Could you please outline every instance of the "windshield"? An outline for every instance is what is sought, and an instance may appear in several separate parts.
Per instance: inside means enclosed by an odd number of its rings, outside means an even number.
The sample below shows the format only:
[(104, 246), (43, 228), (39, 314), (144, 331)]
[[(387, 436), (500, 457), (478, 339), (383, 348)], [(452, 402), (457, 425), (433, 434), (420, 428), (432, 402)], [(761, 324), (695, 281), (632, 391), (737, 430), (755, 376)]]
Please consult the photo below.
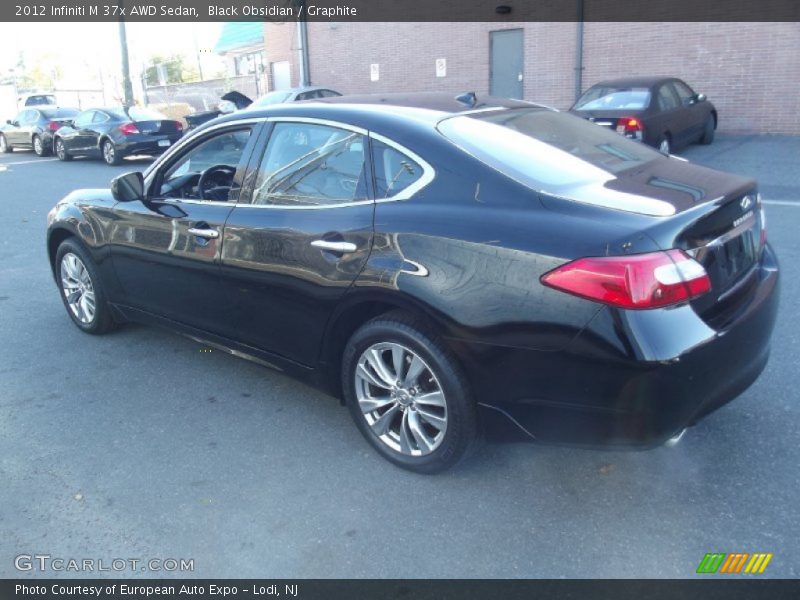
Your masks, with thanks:
[(56, 105), (56, 99), (54, 95), (35, 95), (29, 97), (25, 102), (25, 106)]
[(574, 110), (639, 110), (647, 108), (650, 102), (651, 93), (647, 88), (625, 88), (601, 86), (596, 86), (589, 89), (578, 101), (574, 106)]
[(253, 104), (256, 106), (261, 106), (280, 103), (285, 102), (290, 96), (292, 92), (282, 91), (274, 91), (263, 96), (257, 99)]
[(616, 178), (616, 174), (665, 157), (656, 151), (613, 132), (595, 125), (576, 116), (542, 108), (525, 108), (450, 117), (439, 122), (438, 130), (459, 147), (492, 168), (534, 190), (625, 210), (634, 205), (639, 212), (659, 215), (672, 214), (675, 210), (666, 203), (614, 191), (604, 184)]

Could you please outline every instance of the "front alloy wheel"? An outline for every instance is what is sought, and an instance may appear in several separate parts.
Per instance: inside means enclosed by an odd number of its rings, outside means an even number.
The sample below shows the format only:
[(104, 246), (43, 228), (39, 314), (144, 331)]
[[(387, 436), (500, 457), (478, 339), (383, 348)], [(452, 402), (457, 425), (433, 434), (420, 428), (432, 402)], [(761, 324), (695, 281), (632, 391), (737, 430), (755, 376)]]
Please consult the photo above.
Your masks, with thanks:
[(44, 156), (44, 147), (41, 138), (37, 135), (33, 137), (33, 147), (34, 151), (37, 156)]
[(73, 323), (84, 332), (92, 334), (103, 334), (115, 328), (115, 324), (96, 265), (88, 251), (74, 238), (68, 238), (62, 242), (57, 251), (54, 264), (56, 278), (62, 300)]
[(103, 144), (102, 149), (103, 158), (107, 165), (117, 165), (121, 163), (121, 159), (114, 144), (110, 140), (106, 140)]
[(58, 159), (62, 161), (68, 161), (72, 159), (72, 156), (67, 152), (66, 147), (64, 142), (61, 138), (57, 138), (55, 142), (55, 148), (56, 154)]
[(664, 137), (660, 143), (658, 148), (661, 153), (665, 155), (670, 155), (671, 151), (670, 143), (668, 138)]
[(358, 403), (369, 426), (380, 441), (393, 450), (407, 456), (422, 456), (431, 453), (441, 444), (447, 429), (447, 404), (442, 387), (430, 367), (413, 351), (399, 343), (377, 343), (366, 349), (359, 358), (355, 378), (355, 386)]
[(71, 252), (67, 252), (61, 257), (60, 274), (63, 294), (67, 305), (76, 319), (86, 325), (91, 325), (95, 318), (96, 308), (96, 300), (93, 283), (88, 270), (80, 258)]

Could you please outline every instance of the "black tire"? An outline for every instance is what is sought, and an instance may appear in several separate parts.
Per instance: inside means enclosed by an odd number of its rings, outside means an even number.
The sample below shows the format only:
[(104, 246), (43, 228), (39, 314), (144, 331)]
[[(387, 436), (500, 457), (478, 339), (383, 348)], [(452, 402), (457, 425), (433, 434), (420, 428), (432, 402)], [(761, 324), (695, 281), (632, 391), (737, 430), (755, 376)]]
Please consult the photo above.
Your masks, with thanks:
[(50, 153), (50, 149), (43, 142), (39, 135), (34, 135), (32, 139), (32, 146), (36, 155), (40, 157), (47, 157)]
[[(68, 238), (60, 244), (56, 253), (55, 272), (56, 280), (62, 301), (69, 316), (75, 325), (86, 333), (97, 335), (104, 334), (112, 330), (116, 327), (104, 288), (94, 261), (82, 245), (73, 238)], [(88, 273), (91, 289), (94, 293), (94, 316), (89, 322), (83, 322), (75, 313), (71, 307), (64, 288), (62, 277), (62, 263), (68, 255), (76, 256), (85, 268)]]
[(0, 152), (5, 153), (13, 153), (13, 146), (9, 145), (6, 137), (2, 134), (0, 134)]
[(122, 163), (122, 157), (111, 140), (107, 139), (103, 141), (101, 149), (104, 162), (110, 166), (116, 166)]
[(56, 156), (62, 161), (70, 161), (74, 158), (69, 154), (63, 141), (61, 138), (56, 138), (54, 143)]
[[(424, 321), (401, 312), (392, 312), (369, 321), (356, 331), (347, 343), (343, 356), (341, 376), (344, 396), (356, 425), (367, 440), (380, 454), (399, 467), (419, 473), (432, 474), (451, 468), (471, 453), (477, 442), (477, 426), (476, 405), (463, 371), (450, 351)], [(389, 446), (373, 431), (360, 407), (356, 389), (356, 371), (363, 353), (375, 345), (383, 343), (398, 344), (411, 351), (424, 361), (427, 369), (424, 373), (432, 375), (427, 382), (435, 382), (441, 388), (444, 398), (447, 425), (437, 446), (427, 454), (412, 456)], [(416, 414), (422, 416), (413, 406), (399, 408)], [(398, 413), (393, 417), (402, 421), (405, 417), (403, 413)], [(418, 401), (424, 392), (418, 389), (420, 395)]]
[(715, 135), (716, 125), (716, 121), (713, 115), (709, 115), (708, 119), (705, 125), (703, 134), (700, 140), (701, 143), (705, 145), (709, 145), (713, 142)]

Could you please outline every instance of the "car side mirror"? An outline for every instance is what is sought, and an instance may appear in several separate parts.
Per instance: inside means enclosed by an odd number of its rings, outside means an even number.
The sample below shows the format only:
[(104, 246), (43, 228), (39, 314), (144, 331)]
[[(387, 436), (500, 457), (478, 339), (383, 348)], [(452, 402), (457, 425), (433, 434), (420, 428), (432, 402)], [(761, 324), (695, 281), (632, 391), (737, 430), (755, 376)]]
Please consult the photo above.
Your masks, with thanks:
[(12, 121), (9, 119), (7, 119), (6, 122), (6, 124), (12, 125)]
[(697, 94), (696, 95), (696, 102), (702, 102), (706, 100), (706, 95), (701, 93)]
[(120, 202), (128, 202), (138, 200), (144, 200), (144, 182), (143, 173), (138, 172), (129, 172), (121, 175), (115, 178), (111, 181), (111, 192), (114, 199)]

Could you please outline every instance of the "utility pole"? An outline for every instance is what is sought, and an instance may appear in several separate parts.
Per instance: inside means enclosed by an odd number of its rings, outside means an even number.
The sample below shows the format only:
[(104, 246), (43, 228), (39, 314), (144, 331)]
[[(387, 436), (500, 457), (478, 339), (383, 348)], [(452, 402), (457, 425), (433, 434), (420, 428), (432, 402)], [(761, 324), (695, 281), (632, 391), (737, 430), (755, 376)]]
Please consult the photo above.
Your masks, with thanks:
[(133, 105), (133, 94), (132, 83), (130, 78), (128, 50), (127, 43), (126, 28), (124, 20), (120, 17), (119, 26), (119, 35), (121, 59), (124, 105), (129, 107)]

